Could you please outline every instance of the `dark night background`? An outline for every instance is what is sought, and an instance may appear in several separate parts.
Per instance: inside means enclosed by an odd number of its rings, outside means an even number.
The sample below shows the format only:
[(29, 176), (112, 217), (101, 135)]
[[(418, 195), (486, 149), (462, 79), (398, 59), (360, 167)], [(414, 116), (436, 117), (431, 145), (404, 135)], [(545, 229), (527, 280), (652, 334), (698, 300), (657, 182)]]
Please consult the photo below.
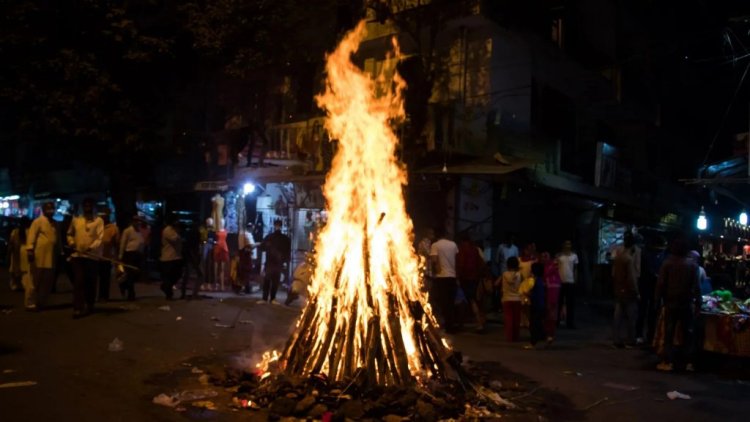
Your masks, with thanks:
[[(677, 180), (711, 176), (700, 166), (742, 157), (747, 148), (734, 137), (748, 130), (750, 94), (746, 76), (750, 60), (750, 10), (745, 1), (528, 1), (479, 1), (435, 0), (405, 13), (391, 13), (388, 8), (401, 2), (327, 0), (205, 1), (88, 1), (69, 2), (19, 1), (1, 4), (0, 40), (0, 167), (8, 170), (12, 192), (45, 191), (41, 183), (53, 170), (100, 169), (106, 175), (117, 206), (129, 215), (138, 189), (163, 190), (166, 178), (170, 189), (217, 177), (206, 165), (206, 156), (214, 154), (217, 142), (228, 142), (232, 162), (242, 150), (261, 151), (254, 165), (260, 165), (277, 141), (274, 126), (322, 115), (312, 100), (321, 87), (323, 58), (343, 33), (362, 17), (393, 22), (405, 34), (429, 27), (427, 37), (451, 31), (451, 19), (467, 10), (468, 4), (480, 4), (482, 18), (498, 29), (526, 40), (530, 53), (554, 57), (553, 65), (537, 65), (532, 59), (530, 129), (521, 135), (560, 143), (559, 169), (589, 185), (593, 184), (597, 142), (607, 142), (620, 150), (623, 167), (630, 171), (625, 191), (646, 204), (661, 196), (657, 183), (672, 183), (674, 193), (685, 185)], [(455, 139), (437, 140), (435, 150), (424, 145), (425, 130), (440, 110), (428, 101), (440, 76), (436, 50), (417, 42), (401, 69), (410, 87), (405, 101), (410, 123), (403, 131), (403, 160), (415, 170), (459, 157)], [(693, 214), (702, 203), (716, 202), (717, 190), (689, 186), (679, 194)], [(484, 151), (473, 151), (474, 156), (510, 151), (497, 141), (507, 134), (503, 129), (489, 134)], [(550, 24), (564, 21), (565, 42), (550, 42)], [(561, 74), (562, 86), (551, 86), (535, 74)], [(225, 129), (233, 116), (241, 116), (243, 128), (228, 135)], [(411, 201), (416, 219), (435, 208), (419, 209), (420, 200)], [(724, 214), (732, 214), (744, 205), (733, 199)], [(554, 62), (577, 70), (571, 74), (556, 70)], [(745, 177), (742, 162), (728, 176)], [(656, 215), (670, 210), (654, 206), (649, 212)], [(562, 93), (568, 83), (577, 94)], [(734, 187), (733, 196), (743, 195), (742, 187)], [(497, 226), (493, 241), (506, 229)], [(437, 199), (425, 195), (427, 205)], [(454, 184), (442, 181), (443, 190)]]
[[(370, 30), (352, 60), (370, 75), (388, 68), (393, 37), (407, 57), (396, 66), (407, 83), (404, 122), (394, 122), (398, 156), (409, 171), (403, 199), (414, 226), (414, 244), (428, 237), (429, 229), (444, 229), (452, 239), (467, 236), (479, 246), (494, 277), (500, 276), (499, 244), (513, 236), (530, 261), (548, 251), (553, 258), (569, 239), (578, 258), (577, 273), (563, 288), (566, 305), (546, 293), (545, 333), (534, 352), (502, 336), (512, 319), (503, 314), (499, 290), (479, 281), (481, 258), (462, 287), (482, 292), (487, 321), (456, 293), (449, 281), (429, 293), (443, 290), (441, 308), (480, 330), (451, 335), (450, 342), (464, 354), (430, 357), (476, 369), (480, 380), (521, 406), (502, 415), (511, 420), (745, 420), (749, 393), (750, 226), (739, 224), (740, 212), (750, 212), (750, 0), (0, 0), (0, 265), (21, 261), (23, 229), (15, 231), (15, 262), (5, 253), (12, 228), (39, 214), (42, 203), (56, 200), (59, 241), (83, 197), (94, 197), (98, 207), (112, 202), (121, 231), (137, 211), (150, 235), (142, 256), (134, 252), (136, 297), (126, 298), (120, 273), (102, 264), (98, 274), (73, 274), (64, 251), (55, 250), (55, 283), (49, 303), (36, 306), (32, 271), (0, 271), (0, 420), (23, 420), (266, 420), (272, 409), (240, 409), (238, 398), (247, 398), (261, 353), (284, 346), (303, 302), (267, 304), (255, 287), (264, 284), (263, 254), (238, 253), (244, 229), (261, 242), (278, 220), (293, 243), (283, 282), (297, 265), (314, 257), (314, 234), (326, 221), (322, 186), (338, 144), (323, 131), (325, 114), (314, 101), (325, 85), (325, 55), (363, 18)], [(655, 273), (667, 244), (684, 234), (715, 288), (725, 288), (746, 302), (741, 312), (696, 312), (703, 347), (693, 374), (681, 360), (666, 373), (657, 371), (656, 319)], [(317, 392), (267, 389), (287, 415), (319, 417), (331, 407), (333, 420), (344, 420), (343, 410), (411, 413), (409, 420), (438, 420), (439, 402), (462, 405), (438, 381), (425, 386), (438, 392), (386, 389), (368, 391), (378, 402), (363, 402), (359, 367), (350, 383), (328, 384), (324, 373), (309, 377)], [(613, 281), (613, 251), (619, 251), (628, 232), (642, 249), (640, 296), (617, 297)], [(179, 275), (181, 262), (160, 263), (163, 222), (176, 216), (186, 229), (184, 256), (193, 266)], [(645, 322), (645, 339), (619, 342), (612, 325), (633, 325), (637, 311)], [(71, 295), (80, 301), (85, 286), (101, 296), (70, 320)], [(208, 216), (235, 224), (224, 232), (228, 252), (214, 244), (218, 237)], [(671, 318), (691, 327), (694, 316), (685, 300)], [(391, 306), (406, 297), (388, 293), (389, 324), (408, 308)], [(158, 405), (160, 394), (170, 405), (179, 392), (197, 392), (176, 408)], [(241, 281), (224, 282), (230, 253)], [(405, 348), (400, 348), (366, 356), (391, 360)], [(693, 396), (689, 401), (665, 398), (671, 389)], [(336, 340), (340, 352), (352, 347), (351, 335)], [(438, 343), (437, 334), (415, 326), (410, 329)], [(628, 281), (637, 280), (634, 259), (628, 261)], [(183, 300), (170, 300), (181, 277)], [(542, 319), (535, 287), (534, 321)], [(366, 310), (373, 328), (381, 316)], [(699, 216), (707, 218), (707, 227), (697, 227)], [(188, 282), (194, 283), (192, 296), (185, 297)], [(569, 315), (562, 328), (560, 309)], [(282, 284), (279, 302), (288, 297)]]

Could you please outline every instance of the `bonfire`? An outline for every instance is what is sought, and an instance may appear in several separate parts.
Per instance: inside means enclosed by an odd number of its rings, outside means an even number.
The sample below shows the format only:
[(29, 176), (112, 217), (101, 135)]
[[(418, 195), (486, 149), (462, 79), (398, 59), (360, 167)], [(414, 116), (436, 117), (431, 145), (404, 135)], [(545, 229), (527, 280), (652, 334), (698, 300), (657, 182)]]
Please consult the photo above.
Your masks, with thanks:
[(460, 360), (437, 329), (438, 325), (423, 289), (420, 272), (421, 262), (412, 245), (412, 223), (406, 212), (403, 191), (407, 181), (406, 167), (397, 159), (398, 138), (392, 126), (404, 119), (403, 93), (407, 85), (394, 69), (400, 55), (397, 43), (393, 40), (393, 52), (377, 75), (371, 77), (351, 61), (366, 33), (365, 25), (362, 21), (327, 58), (325, 91), (315, 99), (327, 114), (325, 125), (331, 139), (338, 141), (336, 154), (324, 186), (324, 194), (327, 201), (328, 223), (316, 239), (316, 265), (309, 290), (309, 299), (283, 352), (268, 352), (259, 366), (261, 373), (269, 377), (275, 370), (288, 376), (305, 377), (324, 375), (330, 383), (356, 380), (370, 386), (394, 386), (425, 385), (432, 380), (442, 381), (449, 377), (475, 389), (461, 368)]

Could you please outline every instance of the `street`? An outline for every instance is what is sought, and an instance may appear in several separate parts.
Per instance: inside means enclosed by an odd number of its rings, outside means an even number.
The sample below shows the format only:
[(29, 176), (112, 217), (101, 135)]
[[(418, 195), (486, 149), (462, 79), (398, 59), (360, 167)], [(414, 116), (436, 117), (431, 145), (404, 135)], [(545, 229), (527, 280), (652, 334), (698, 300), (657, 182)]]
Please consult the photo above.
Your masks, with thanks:
[[(230, 410), (231, 394), (201, 382), (201, 373), (221, 373), (225, 367), (249, 368), (267, 348), (281, 348), (301, 306), (256, 304), (257, 295), (238, 297), (231, 294), (205, 294), (214, 297), (190, 301), (165, 301), (155, 283), (137, 285), (139, 299), (135, 302), (114, 301), (101, 305), (95, 314), (79, 320), (72, 320), (70, 284), (61, 280), (58, 293), (53, 295), (51, 309), (38, 313), (23, 312), (22, 293), (9, 292), (6, 272), (0, 278), (0, 384), (33, 381), (36, 385), (0, 388), (0, 408), (2, 421), (61, 420), (92, 421), (178, 420), (193, 419), (224, 420), (247, 420), (255, 412)], [(502, 341), (502, 325), (490, 324), (488, 334), (461, 333), (450, 339), (468, 360), (503, 371), (503, 384), (513, 379), (532, 387), (521, 393), (502, 392), (508, 398), (518, 397), (518, 405), (531, 407), (548, 420), (628, 421), (645, 420), (718, 421), (747, 420), (743, 415), (750, 392), (750, 382), (737, 379), (728, 368), (714, 365), (697, 373), (657, 373), (653, 368), (656, 359), (646, 351), (610, 348), (608, 318), (582, 304), (580, 329), (559, 331), (558, 341), (548, 350), (522, 350), (522, 343), (512, 344)], [(221, 392), (210, 400), (217, 406), (215, 411), (190, 408), (182, 413), (151, 402), (156, 395), (210, 388)], [(666, 393), (675, 390), (690, 396), (689, 400), (669, 400)], [(111, 352), (107, 347), (116, 337), (123, 342), (123, 351)]]

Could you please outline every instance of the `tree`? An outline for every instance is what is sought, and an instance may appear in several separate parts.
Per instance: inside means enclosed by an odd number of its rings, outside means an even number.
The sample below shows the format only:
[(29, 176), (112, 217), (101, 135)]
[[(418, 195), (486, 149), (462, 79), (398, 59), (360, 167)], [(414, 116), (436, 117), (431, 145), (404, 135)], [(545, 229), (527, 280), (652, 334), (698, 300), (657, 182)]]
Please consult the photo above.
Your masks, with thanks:
[[(128, 2), (120, 0), (85, 0), (72, 3), (26, 1), (1, 3), (2, 23), (0, 27), (0, 139), (4, 157), (21, 158), (7, 161), (15, 167), (16, 180), (76, 161), (84, 166), (105, 167), (112, 176), (113, 190), (121, 194), (120, 204), (125, 212), (131, 211), (135, 179), (149, 174), (148, 168), (179, 150), (171, 133), (179, 133), (192, 142), (203, 142), (212, 129), (210, 106), (215, 99), (215, 81), (233, 78), (249, 81), (253, 91), (248, 96), (258, 99), (241, 112), (249, 116), (258, 133), (265, 137), (266, 123), (274, 110), (268, 106), (279, 75), (292, 75), (302, 67), (321, 59), (324, 51), (333, 45), (343, 0), (302, 0), (232, 0), (172, 2)], [(204, 121), (189, 128), (198, 132), (192, 137), (183, 122)], [(200, 91), (195, 95), (186, 95), (187, 91)]]
[(4, 18), (0, 30), (0, 101), (4, 151), (14, 151), (16, 180), (74, 163), (108, 169), (116, 186), (132, 186), (128, 176), (138, 173), (133, 163), (145, 163), (142, 157), (157, 157), (165, 148), (165, 140), (161, 134), (172, 102), (176, 81), (178, 28), (168, 8), (155, 4), (89, 0), (71, 3), (22, 1), (1, 3), (0, 12)]
[(443, 47), (440, 43), (448, 22), (463, 13), (466, 2), (451, 0), (371, 0), (368, 5), (374, 12), (377, 19), (382, 22), (392, 21), (408, 45), (404, 47), (405, 52), (413, 56), (401, 64), (399, 70), (407, 83), (405, 107), (409, 119), (409, 123), (405, 139), (406, 149), (415, 150), (428, 122), (429, 105), (437, 81), (445, 76), (448, 70)]
[[(259, 1), (243, 0), (218, 0), (213, 2), (189, 1), (179, 8), (185, 16), (186, 27), (192, 36), (194, 46), (202, 58), (214, 64), (213, 74), (242, 80), (242, 86), (248, 90), (246, 99), (228, 105), (232, 112), (242, 116), (250, 134), (238, 145), (234, 145), (234, 152), (247, 145), (243, 142), (249, 139), (251, 151), (258, 140), (262, 143), (263, 153), (269, 144), (268, 133), (268, 124), (286, 120), (278, 98), (284, 95), (280, 88), (286, 81), (320, 77), (324, 53), (332, 48), (340, 32), (353, 24), (347, 17), (356, 14), (356, 2), (348, 2), (341, 0), (263, 0)], [(312, 102), (312, 93), (305, 100)]]

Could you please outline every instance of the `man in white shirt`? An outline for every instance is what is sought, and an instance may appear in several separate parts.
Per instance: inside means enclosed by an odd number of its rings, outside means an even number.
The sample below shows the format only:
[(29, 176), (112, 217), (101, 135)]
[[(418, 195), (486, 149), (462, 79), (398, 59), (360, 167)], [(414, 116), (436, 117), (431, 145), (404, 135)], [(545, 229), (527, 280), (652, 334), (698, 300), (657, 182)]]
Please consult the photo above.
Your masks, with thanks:
[(54, 283), (55, 273), (54, 268), (56, 256), (59, 250), (57, 239), (57, 225), (53, 218), (55, 211), (55, 203), (46, 201), (42, 206), (43, 214), (34, 220), (29, 228), (25, 248), (28, 254), (31, 277), (24, 277), (28, 281), (25, 286), (25, 305), (27, 310), (34, 311), (43, 307)]
[(578, 278), (578, 272), (577, 268), (579, 261), (577, 254), (572, 251), (572, 241), (566, 240), (562, 246), (562, 251), (557, 255), (556, 260), (559, 270), (561, 281), (561, 287), (558, 312), (558, 321), (560, 321), (560, 313), (565, 306), (566, 316), (566, 327), (572, 329), (576, 328), (575, 323), (575, 285)]
[(161, 248), (160, 261), (162, 268), (161, 274), (162, 280), (161, 289), (169, 301), (173, 298), (173, 288), (176, 284), (182, 275), (183, 260), (182, 258), (183, 240), (180, 235), (180, 229), (178, 224), (172, 215), (171, 220), (162, 230), (161, 241)]
[(119, 255), (120, 260), (132, 267), (126, 268), (124, 281), (120, 285), (120, 291), (123, 296), (127, 295), (127, 301), (135, 301), (134, 283), (140, 278), (140, 270), (143, 260), (143, 253), (145, 246), (145, 241), (141, 229), (144, 220), (137, 214), (131, 219), (131, 225), (124, 230), (121, 237)]
[(74, 275), (73, 317), (76, 319), (89, 314), (93, 311), (97, 291), (98, 259), (102, 253), (102, 243), (104, 231), (104, 223), (102, 219), (94, 214), (94, 200), (86, 197), (82, 203), (83, 215), (73, 218), (67, 233), (68, 246), (72, 249), (71, 259)]
[(513, 257), (519, 257), (519, 250), (515, 243), (515, 236), (511, 234), (508, 234), (505, 241), (498, 246), (498, 250), (496, 256), (496, 263), (500, 276), (506, 271), (507, 259)]
[(446, 332), (453, 332), (455, 329), (455, 299), (457, 290), (456, 269), (456, 257), (458, 253), (458, 248), (456, 243), (446, 238), (442, 226), (436, 230), (438, 240), (431, 245), (430, 250), (430, 256), (433, 273), (433, 279), (431, 296), (433, 304), (442, 318)]

